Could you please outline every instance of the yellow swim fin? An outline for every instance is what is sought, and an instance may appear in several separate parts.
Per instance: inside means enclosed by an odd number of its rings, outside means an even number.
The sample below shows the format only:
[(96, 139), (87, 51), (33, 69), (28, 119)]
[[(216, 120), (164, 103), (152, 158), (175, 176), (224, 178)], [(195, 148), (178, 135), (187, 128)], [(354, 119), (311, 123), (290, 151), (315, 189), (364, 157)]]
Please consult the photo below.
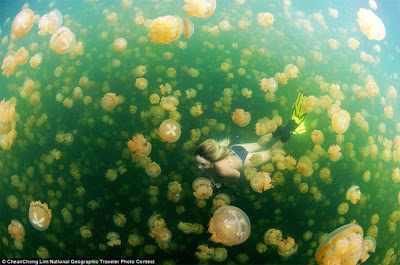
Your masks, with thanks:
[(302, 106), (303, 100), (307, 98), (307, 95), (304, 93), (300, 91), (297, 96), (295, 103), (292, 107), (293, 108), (292, 115), (292, 120), (294, 120), (298, 125), (293, 134), (301, 134), (305, 132), (307, 130), (306, 129), (303, 122), (307, 113), (303, 110)]

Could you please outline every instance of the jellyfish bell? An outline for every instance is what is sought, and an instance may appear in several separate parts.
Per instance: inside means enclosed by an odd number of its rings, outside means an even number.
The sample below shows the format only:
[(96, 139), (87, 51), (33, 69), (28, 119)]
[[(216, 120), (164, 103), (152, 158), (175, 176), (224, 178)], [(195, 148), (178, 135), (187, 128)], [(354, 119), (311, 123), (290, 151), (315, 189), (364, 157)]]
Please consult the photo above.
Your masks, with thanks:
[(25, 231), (24, 227), (21, 222), (15, 219), (13, 219), (8, 227), (8, 231), (11, 236), (16, 240), (19, 242), (23, 242), (24, 237), (25, 235)]
[(223, 206), (216, 211), (211, 219), (209, 223), (209, 227), (208, 232), (212, 234), (210, 240), (216, 243), (220, 243), (226, 246), (238, 245), (246, 241), (250, 234), (251, 230), (251, 225), (248, 217), (245, 212), (238, 208), (233, 206)]
[(118, 52), (122, 52), (122, 51), (126, 50), (127, 46), (127, 40), (121, 37), (120, 38), (116, 38), (113, 43), (113, 49)]
[(127, 142), (127, 145), (132, 154), (133, 159), (134, 158), (138, 158), (145, 157), (149, 155), (152, 149), (152, 147), (151, 143), (146, 140), (142, 134), (138, 134), (134, 136), (133, 135), (132, 139)]
[(186, 18), (185, 18), (181, 21), (183, 21), (183, 32), (186, 38), (190, 38), (193, 34), (194, 30), (194, 25), (192, 21)]
[(372, 39), (377, 40), (379, 41), (384, 39), (385, 37), (386, 32), (384, 24), (381, 19), (377, 16), (370, 10), (360, 8), (358, 12), (357, 13), (358, 18), (357, 21), (360, 27), (360, 31), (366, 35), (368, 39)]
[(333, 115), (332, 120), (332, 126), (336, 133), (341, 134), (342, 134), (347, 131), (351, 118), (349, 113), (345, 110), (339, 110)]
[(69, 52), (75, 45), (76, 42), (74, 33), (70, 31), (70, 29), (64, 26), (58, 29), (52, 36), (50, 40), (50, 48), (54, 51), (60, 54), (64, 54)]
[(368, 236), (367, 236), (363, 238), (362, 246), (363, 248), (363, 252), (360, 258), (360, 263), (362, 263), (364, 262), (370, 257), (369, 252), (375, 252), (376, 248), (376, 242), (375, 238)]
[(282, 240), (282, 241), (278, 243), (278, 254), (281, 256), (286, 258), (292, 255), (297, 251), (298, 247), (293, 238), (289, 237), (285, 240)]
[(207, 199), (211, 197), (213, 193), (212, 187), (211, 186), (211, 182), (209, 179), (202, 177), (195, 179), (192, 184), (192, 187), (194, 191), (193, 193), (196, 198), (201, 199)]
[(61, 27), (62, 23), (62, 16), (59, 10), (55, 9), (47, 14), (43, 15), (40, 19), (38, 23), (39, 30), (38, 34), (43, 36), (47, 34), (53, 34)]
[(163, 141), (167, 142), (168, 143), (173, 143), (177, 141), (180, 137), (181, 133), (181, 128), (179, 124), (179, 123), (172, 119), (167, 119), (169, 120), (164, 120), (161, 124), (159, 128), (159, 135)]
[(185, 0), (186, 4), (182, 9), (188, 12), (187, 15), (189, 16), (193, 16), (201, 18), (206, 18), (212, 15), (215, 10), (216, 6), (216, 1), (214, 0)]
[(34, 12), (30, 9), (25, 9), (21, 11), (20, 11), (14, 19), (12, 24), (12, 28), (11, 29), (16, 38), (18, 38), (26, 36), (32, 27), (33, 25)]
[(355, 185), (353, 185), (347, 190), (346, 197), (347, 200), (351, 201), (351, 203), (356, 204), (357, 202), (360, 198), (361, 194), (359, 186)]
[(46, 230), (48, 228), (51, 221), (52, 213), (51, 209), (49, 209), (47, 204), (45, 203), (41, 203), (41, 201), (32, 201), (30, 204), (28, 217), (31, 224), (35, 229), (42, 231)]
[(149, 28), (150, 32), (149, 32), (147, 37), (152, 38), (151, 42), (158, 44), (166, 44), (171, 42), (179, 38), (183, 31), (184, 25), (183, 20), (178, 17), (169, 15), (167, 16), (159, 17), (153, 20)]
[(362, 246), (363, 230), (361, 226), (353, 224), (347, 224), (331, 232), (319, 246), (315, 253), (315, 259), (317, 263), (321, 265), (326, 264), (357, 264), (358, 259), (359, 260), (362, 253)]

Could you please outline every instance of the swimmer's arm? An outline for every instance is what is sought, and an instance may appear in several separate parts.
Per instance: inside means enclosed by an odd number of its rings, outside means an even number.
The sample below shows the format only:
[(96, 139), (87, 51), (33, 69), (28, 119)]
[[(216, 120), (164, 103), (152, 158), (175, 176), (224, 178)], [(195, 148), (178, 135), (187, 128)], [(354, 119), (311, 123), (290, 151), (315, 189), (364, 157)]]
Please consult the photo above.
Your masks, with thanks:
[(240, 172), (230, 167), (216, 167), (216, 172), (219, 177), (223, 178), (223, 185), (228, 185), (236, 181), (240, 176)]

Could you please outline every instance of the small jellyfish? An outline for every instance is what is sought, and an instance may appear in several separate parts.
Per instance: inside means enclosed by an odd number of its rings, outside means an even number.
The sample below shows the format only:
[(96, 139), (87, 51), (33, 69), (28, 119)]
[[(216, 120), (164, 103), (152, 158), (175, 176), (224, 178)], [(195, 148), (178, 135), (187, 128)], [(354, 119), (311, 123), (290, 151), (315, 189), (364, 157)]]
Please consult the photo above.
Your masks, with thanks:
[(211, 186), (211, 182), (209, 179), (200, 177), (202, 178), (198, 178), (193, 181), (192, 187), (195, 191), (193, 193), (196, 198), (201, 199), (207, 199), (211, 197), (213, 193), (212, 187)]
[(251, 231), (251, 227), (249, 219), (247, 215), (240, 209), (236, 207), (232, 206), (223, 206), (216, 211), (211, 219), (209, 223), (209, 227), (208, 232), (212, 234), (210, 240), (216, 243), (220, 243), (226, 246), (238, 245), (246, 241), (249, 236)]
[(92, 237), (92, 233), (89, 227), (87, 226), (82, 226), (80, 229), (80, 233), (82, 238), (88, 238)]
[(48, 228), (51, 221), (52, 213), (51, 209), (48, 209), (48, 205), (45, 203), (41, 203), (41, 201), (32, 201), (30, 204), (28, 217), (31, 224), (35, 229), (42, 231), (46, 230)]
[(110, 232), (108, 233), (107, 233), (106, 237), (109, 241), (107, 243), (108, 246), (112, 247), (121, 245), (121, 242), (119, 234), (115, 232)]
[(370, 10), (360, 8), (358, 12), (357, 13), (358, 18), (357, 21), (360, 27), (360, 31), (366, 35), (368, 39), (372, 39), (377, 40), (379, 41), (384, 39), (385, 37), (386, 32), (385, 27), (381, 19), (377, 16)]
[(269, 173), (263, 172), (257, 172), (253, 174), (250, 180), (251, 187), (254, 191), (258, 193), (262, 193), (262, 192), (270, 189), (273, 187), (272, 182), (272, 180)]
[(30, 61), (29, 62), (29, 63), (32, 68), (36, 68), (41, 64), (43, 55), (41, 54), (43, 53), (38, 53), (31, 57)]
[[(143, 90), (147, 88), (148, 84), (148, 83), (147, 79), (143, 78), (137, 78), (135, 84), (136, 88), (140, 89), (138, 90)], [(153, 95), (157, 95), (158, 96), (157, 94), (153, 94)], [(151, 102), (151, 99), (150, 100)]]
[(16, 52), (15, 57), (15, 63), (18, 65), (22, 65), (26, 63), (29, 57), (29, 52), (23, 47), (22, 47)]
[(192, 21), (186, 18), (184, 18), (183, 20), (182, 18), (183, 24), (183, 32), (186, 38), (191, 38), (192, 34), (193, 36), (194, 29), (194, 25)]
[(340, 151), (341, 149), (339, 145), (331, 145), (328, 150), (329, 155), (329, 159), (332, 161), (337, 161), (342, 157), (342, 153)]
[(259, 13), (257, 16), (257, 20), (260, 25), (264, 27), (267, 27), (273, 24), (274, 22), (274, 17), (271, 13), (267, 12), (263, 13)]
[(349, 205), (347, 203), (343, 202), (344, 203), (339, 204), (337, 211), (339, 214), (343, 215), (347, 213), (349, 208)]
[(16, 240), (19, 242), (23, 242), (23, 241), (25, 234), (25, 230), (23, 225), (22, 224), (22, 223), (15, 219), (13, 219), (8, 227), (8, 231), (11, 236)]
[(55, 9), (47, 14), (43, 15), (38, 22), (39, 30), (38, 34), (43, 36), (47, 34), (53, 34), (61, 27), (62, 23), (62, 16), (59, 10)]
[(308, 177), (312, 175), (314, 171), (312, 162), (310, 158), (306, 156), (304, 156), (300, 158), (296, 167), (297, 172), (301, 173), (303, 176)]
[(362, 246), (363, 230), (360, 226), (353, 224), (349, 224), (341, 227), (331, 232), (319, 246), (315, 253), (315, 259), (317, 263), (321, 265), (333, 263), (338, 264), (357, 264), (358, 259), (359, 260), (362, 253)]
[(127, 46), (127, 40), (121, 37), (120, 38), (116, 38), (113, 43), (113, 49), (117, 52), (121, 52), (125, 50), (126, 50)]
[(54, 51), (60, 54), (64, 54), (70, 51), (75, 45), (75, 36), (73, 32), (71, 32), (69, 28), (63, 26), (58, 29), (52, 36), (50, 40), (50, 48)]
[(347, 190), (346, 195), (346, 199), (350, 201), (352, 202), (350, 203), (356, 204), (359, 199), (360, 201), (361, 194), (359, 186), (355, 185), (353, 185)]
[(113, 215), (113, 221), (116, 226), (120, 227), (124, 227), (126, 223), (127, 220), (124, 214), (120, 213), (116, 213), (118, 214)]
[(213, 200), (213, 208), (216, 209), (221, 208), (219, 207), (225, 206), (230, 204), (231, 200), (229, 196), (230, 195), (228, 195), (224, 193), (218, 193)]
[(292, 255), (297, 251), (298, 247), (293, 238), (289, 237), (287, 239), (283, 240), (278, 243), (278, 254), (283, 257), (288, 257)]
[(146, 174), (147, 175), (152, 178), (157, 178), (161, 173), (161, 167), (155, 162), (151, 162), (153, 163), (149, 163), (145, 166), (145, 170)]
[(139, 158), (148, 156), (150, 153), (152, 148), (151, 143), (146, 140), (142, 134), (138, 134), (134, 136), (133, 135), (132, 139), (127, 142), (127, 145), (132, 154), (133, 159), (134, 158)]
[(311, 138), (314, 144), (317, 145), (321, 145), (323, 143), (324, 139), (324, 134), (319, 130), (314, 130), (311, 134)]
[(17, 66), (18, 66), (16, 62), (15, 55), (12, 53), (8, 53), (10, 54), (6, 54), (5, 58), (3, 60), (1, 68), (3, 70), (2, 75), (6, 75), (6, 77), (8, 77), (13, 74), (17, 70)]
[(161, 124), (159, 128), (159, 135), (163, 141), (164, 141), (168, 143), (173, 143), (177, 141), (180, 137), (181, 133), (181, 128), (179, 124), (179, 123), (174, 120), (170, 119), (166, 120), (164, 120)]
[(216, 7), (216, 1), (214, 0), (185, 0), (186, 4), (183, 8), (183, 10), (188, 11), (187, 15), (189, 16), (193, 16), (201, 18), (206, 18), (212, 15)]
[(350, 48), (354, 50), (358, 48), (359, 46), (359, 42), (358, 40), (354, 38), (350, 38), (349, 40), (348, 38), (348, 44)]
[(39, 247), (36, 251), (37, 254), (40, 259), (48, 259), (50, 255), (48, 250), (47, 248), (43, 246), (39, 246)]
[(115, 93), (108, 93), (104, 95), (100, 102), (100, 104), (103, 109), (107, 111), (111, 111), (118, 105), (119, 97), (117, 97)]
[(251, 116), (249, 112), (245, 112), (244, 109), (235, 109), (235, 112), (233, 112), (231, 117), (233, 122), (240, 126), (240, 127), (244, 127), (248, 125), (249, 124), (251, 120)]
[(332, 120), (332, 126), (336, 133), (341, 134), (342, 134), (347, 131), (351, 118), (349, 113), (345, 110), (339, 110), (333, 115)]
[(17, 14), (13, 21), (11, 29), (16, 38), (18, 38), (26, 36), (32, 27), (33, 26), (34, 14), (32, 10), (30, 9), (24, 9)]
[(267, 230), (264, 235), (264, 240), (265, 244), (270, 245), (277, 245), (283, 240), (282, 236), (282, 232), (279, 230), (272, 228), (268, 230)]
[(362, 245), (362, 254), (360, 258), (360, 263), (364, 263), (370, 256), (369, 252), (375, 252), (376, 248), (376, 240), (372, 237), (367, 236), (363, 238)]

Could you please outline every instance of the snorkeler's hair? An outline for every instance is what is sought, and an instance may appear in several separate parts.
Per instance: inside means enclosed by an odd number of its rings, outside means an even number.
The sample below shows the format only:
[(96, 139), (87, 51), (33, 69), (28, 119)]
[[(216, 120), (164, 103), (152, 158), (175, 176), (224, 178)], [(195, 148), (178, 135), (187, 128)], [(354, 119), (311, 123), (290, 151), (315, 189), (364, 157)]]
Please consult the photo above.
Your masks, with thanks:
[(226, 138), (224, 140), (218, 141), (211, 139), (206, 140), (199, 145), (195, 153), (195, 154), (200, 156), (213, 163), (222, 159), (227, 155), (229, 154), (229, 149), (227, 148), (230, 143), (230, 139)]

